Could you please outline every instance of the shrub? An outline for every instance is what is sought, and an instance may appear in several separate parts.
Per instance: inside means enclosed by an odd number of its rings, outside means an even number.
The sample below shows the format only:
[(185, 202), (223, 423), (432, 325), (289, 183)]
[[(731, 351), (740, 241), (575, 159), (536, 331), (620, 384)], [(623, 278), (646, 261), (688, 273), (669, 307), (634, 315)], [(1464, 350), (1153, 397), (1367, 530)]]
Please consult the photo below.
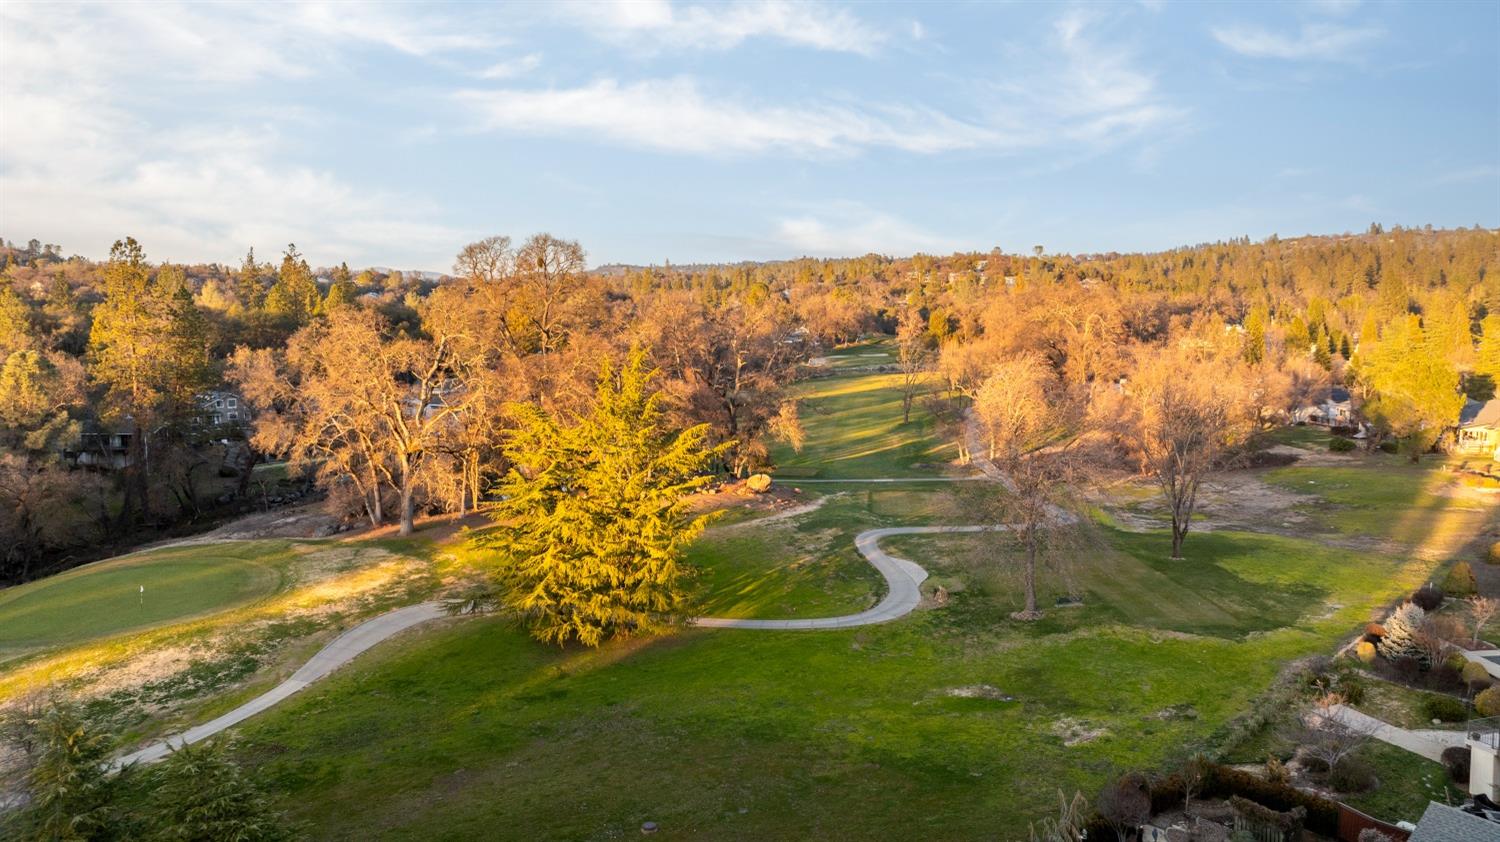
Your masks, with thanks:
[(1373, 788), (1376, 782), (1376, 777), (1372, 768), (1362, 760), (1356, 757), (1348, 757), (1335, 767), (1329, 776), (1329, 784), (1336, 792), (1347, 793), (1363, 792)]
[(1429, 583), (1412, 594), (1410, 601), (1420, 607), (1425, 611), (1433, 611), (1441, 605), (1444, 597), (1443, 590)]
[(1273, 755), (1268, 755), (1265, 765), (1265, 777), (1268, 782), (1285, 786), (1291, 784), (1291, 774), (1287, 767), (1280, 759)]
[(1500, 564), (1500, 540), (1491, 544), (1486, 555), (1486, 561), (1491, 564)]
[(1443, 750), (1441, 754), (1441, 762), (1448, 772), (1451, 780), (1462, 787), (1468, 785), (1470, 774), (1470, 749), (1466, 746), (1453, 746)]
[(1389, 454), (1395, 454), (1399, 452), (1399, 443), (1395, 441), (1383, 441), (1378, 446), (1378, 448), (1381, 452)]
[(1471, 690), (1476, 691), (1488, 687), (1491, 683), (1491, 677), (1483, 664), (1478, 661), (1469, 661), (1464, 666), (1461, 673), (1464, 683), (1469, 686)]
[(1332, 689), (1341, 696), (1347, 704), (1357, 705), (1364, 701), (1366, 693), (1366, 685), (1364, 681), (1358, 674), (1351, 672), (1345, 672), (1338, 675), (1337, 679)]
[(1490, 687), (1477, 695), (1474, 701), (1476, 711), (1483, 717), (1500, 716), (1500, 687)]
[(1366, 625), (1364, 630), (1366, 636), (1374, 641), (1385, 636), (1386, 632), (1384, 626), (1378, 623), (1371, 622)]
[(1448, 696), (1438, 695), (1431, 695), (1424, 698), (1422, 704), (1423, 711), (1429, 719), (1435, 719), (1444, 722), (1457, 722), (1466, 720), (1468, 716), (1468, 706), (1460, 700)]
[(1450, 571), (1443, 585), (1443, 589), (1447, 594), (1459, 597), (1466, 597), (1477, 592), (1477, 583), (1471, 565), (1465, 561), (1459, 561)]
[(1367, 640), (1363, 640), (1356, 644), (1355, 651), (1356, 657), (1362, 662), (1368, 664), (1372, 662), (1376, 656), (1376, 648), (1374, 644)]
[(1420, 637), (1426, 622), (1426, 610), (1414, 601), (1399, 606), (1385, 622), (1386, 635), (1378, 645), (1379, 652), (1386, 658), (1396, 662), (1407, 661), (1428, 667), (1431, 663), (1430, 655), (1421, 644)]
[(1344, 453), (1353, 451), (1356, 447), (1355, 442), (1346, 438), (1335, 436), (1329, 440), (1329, 450), (1332, 452)]

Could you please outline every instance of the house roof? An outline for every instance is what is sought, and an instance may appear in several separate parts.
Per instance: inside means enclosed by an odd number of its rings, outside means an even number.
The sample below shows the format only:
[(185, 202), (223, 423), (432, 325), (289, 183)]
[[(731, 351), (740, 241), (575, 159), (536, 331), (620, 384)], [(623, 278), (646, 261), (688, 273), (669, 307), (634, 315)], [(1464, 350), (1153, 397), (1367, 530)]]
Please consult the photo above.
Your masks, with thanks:
[(1459, 420), (1460, 426), (1500, 426), (1500, 400), (1492, 400), (1483, 402), (1469, 400), (1461, 411)]
[(1346, 388), (1335, 386), (1330, 391), (1329, 401), (1336, 403), (1342, 403), (1349, 402), (1351, 398), (1350, 392)]
[(1410, 836), (1409, 842), (1500, 842), (1500, 824), (1475, 815), (1468, 814), (1457, 808), (1431, 802)]

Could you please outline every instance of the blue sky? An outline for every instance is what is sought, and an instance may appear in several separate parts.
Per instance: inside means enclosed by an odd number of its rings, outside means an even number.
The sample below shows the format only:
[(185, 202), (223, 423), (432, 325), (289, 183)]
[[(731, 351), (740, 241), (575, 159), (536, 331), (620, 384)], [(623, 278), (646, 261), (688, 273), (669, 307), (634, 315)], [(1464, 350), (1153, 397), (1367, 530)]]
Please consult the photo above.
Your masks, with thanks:
[(67, 252), (101, 257), (115, 238), (134, 234), (155, 260), (235, 262), (249, 245), (267, 259), (293, 239), (313, 262), (446, 270), (461, 244), (488, 234), (548, 232), (580, 240), (594, 263), (711, 261), (979, 249), (1086, 251), (1154, 249), (1245, 235), (1332, 233), (1383, 223), (1500, 226), (1500, 2), (995, 4), (674, 3), (640, 2), (485, 5), (4, 4), (0, 9), (0, 236), (60, 243)]

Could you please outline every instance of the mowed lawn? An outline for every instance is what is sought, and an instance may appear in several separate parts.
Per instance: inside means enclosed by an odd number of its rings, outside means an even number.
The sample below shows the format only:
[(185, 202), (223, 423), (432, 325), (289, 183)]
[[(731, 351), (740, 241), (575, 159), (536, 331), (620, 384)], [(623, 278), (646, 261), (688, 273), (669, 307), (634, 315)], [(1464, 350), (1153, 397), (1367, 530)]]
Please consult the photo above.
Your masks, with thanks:
[(1443, 468), (1456, 464), (1440, 458), (1429, 458), (1414, 464), (1403, 457), (1378, 453), (1362, 455), (1346, 466), (1294, 466), (1267, 471), (1265, 478), (1268, 483), (1309, 497), (1302, 509), (1323, 529), (1350, 535), (1384, 538), (1435, 556), (1450, 553), (1475, 536), (1492, 511), (1500, 495), (1476, 493), (1459, 485), (1458, 475)]
[(933, 420), (919, 399), (912, 408), (910, 421), (903, 422), (901, 410), (900, 373), (837, 376), (806, 381), (793, 388), (807, 439), (801, 453), (782, 443), (773, 448), (774, 474), (792, 484), (799, 478), (868, 478), (913, 476), (934, 476), (954, 472), (950, 463), (958, 457), (956, 446), (937, 437)]
[(286, 555), (286, 542), (263, 541), (188, 546), (145, 552), (94, 564), (0, 592), (0, 660), (24, 652), (73, 644), (228, 609), (274, 592), (283, 582), (278, 562)]
[[(242, 729), (241, 755), (319, 839), (616, 839), (636, 835), (642, 821), (658, 822), (662, 839), (1016, 839), (1055, 802), (1057, 790), (1092, 792), (1121, 768), (1151, 767), (1209, 740), (1226, 721), (1246, 709), (1288, 660), (1328, 651), (1372, 610), (1421, 582), (1432, 565), (1274, 536), (1221, 532), (1190, 536), (1186, 562), (1166, 560), (1167, 535), (1101, 530), (1067, 566), (1068, 586), (1047, 584), (1046, 593), (1083, 592), (1084, 608), (1053, 608), (1035, 625), (1009, 620), (1020, 599), (1002, 535), (905, 536), (885, 546), (925, 565), (949, 592), (948, 603), (882, 626), (831, 632), (693, 630), (586, 651), (542, 646), (498, 617), (448, 621), (396, 641)], [(847, 613), (880, 598), (884, 585), (853, 552), (852, 537), (863, 528), (900, 523), (955, 523), (982, 511), (993, 486), (822, 486), (823, 506), (796, 519), (713, 528), (693, 550), (702, 604), (714, 614), (778, 617)], [(1013, 701), (961, 695), (980, 684), (1015, 697)]]

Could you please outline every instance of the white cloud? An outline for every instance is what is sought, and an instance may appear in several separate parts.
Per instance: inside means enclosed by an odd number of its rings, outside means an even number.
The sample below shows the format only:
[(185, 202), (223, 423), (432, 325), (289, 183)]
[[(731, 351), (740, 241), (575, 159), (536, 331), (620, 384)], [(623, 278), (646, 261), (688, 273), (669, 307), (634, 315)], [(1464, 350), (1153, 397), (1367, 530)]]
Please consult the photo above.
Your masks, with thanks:
[[(388, 253), (395, 231), (411, 253), (445, 255), (463, 235), (430, 222), (434, 210), (416, 197), (353, 188), (325, 170), (295, 163), (280, 128), (298, 128), (307, 115), (293, 105), (272, 113), (253, 107), (233, 108), (233, 93), (255, 78), (310, 78), (350, 43), (374, 45), (414, 55), (460, 48), (484, 40), (428, 21), (404, 27), (383, 8), (136, 5), (122, 4), (85, 6), (0, 5), (0, 188), (0, 229), (62, 242), (70, 251), (100, 256), (114, 239), (135, 235), (155, 258), (231, 260), (252, 244), (266, 250), (296, 239), (313, 260)], [(189, 124), (154, 114), (191, 103), (217, 100), (225, 107), (195, 109)]]
[(1377, 27), (1353, 27), (1322, 23), (1309, 23), (1301, 26), (1296, 35), (1273, 32), (1259, 26), (1240, 25), (1212, 28), (1212, 35), (1222, 45), (1239, 54), (1255, 58), (1273, 58), (1291, 60), (1346, 61), (1354, 58), (1360, 49), (1382, 37), (1385, 32)]
[(857, 108), (845, 105), (768, 106), (737, 102), (725, 96), (706, 96), (690, 77), (623, 84), (610, 78), (579, 87), (537, 90), (467, 90), (455, 94), (455, 99), (473, 109), (483, 129), (558, 136), (604, 137), (631, 145), (713, 156), (780, 150), (798, 153), (846, 153), (872, 146), (926, 153), (1007, 143), (1006, 138), (996, 130), (973, 125), (928, 109), (894, 106)]
[(961, 117), (933, 106), (901, 103), (815, 100), (789, 105), (761, 103), (705, 86), (688, 76), (627, 82), (609, 77), (573, 87), (472, 89), (455, 92), (453, 99), (471, 110), (481, 131), (599, 140), (696, 155), (723, 156), (779, 152), (804, 155), (852, 154), (867, 149), (892, 149), (925, 155), (969, 149), (1008, 153), (1064, 146), (1101, 149), (1152, 131), (1159, 134), (1181, 122), (1186, 113), (1166, 101), (1151, 74), (1139, 68), (1134, 54), (1118, 40), (1097, 35), (1094, 17), (1075, 11), (1056, 20), (1052, 42), (1010, 81), (981, 85), (970, 113)]
[(826, 51), (872, 54), (888, 39), (886, 33), (867, 24), (848, 10), (819, 3), (780, 0), (727, 2), (708, 5), (682, 5), (663, 0), (580, 0), (557, 7), (565, 20), (585, 28), (604, 40), (640, 48), (645, 40), (659, 48), (730, 49), (749, 39), (763, 38)]
[(541, 53), (531, 53), (524, 56), (492, 64), (474, 74), (478, 78), (490, 80), (508, 79), (528, 74), (540, 66), (542, 59)]
[(808, 214), (780, 219), (773, 238), (786, 244), (791, 253), (817, 257), (842, 257), (863, 255), (868, 253), (909, 254), (917, 252), (948, 253), (966, 248), (962, 243), (926, 230), (889, 214), (878, 212), (854, 202), (839, 202), (819, 214)]
[(1448, 184), (1469, 183), (1496, 180), (1500, 180), (1500, 166), (1486, 164), (1444, 173), (1433, 179), (1434, 184)]

